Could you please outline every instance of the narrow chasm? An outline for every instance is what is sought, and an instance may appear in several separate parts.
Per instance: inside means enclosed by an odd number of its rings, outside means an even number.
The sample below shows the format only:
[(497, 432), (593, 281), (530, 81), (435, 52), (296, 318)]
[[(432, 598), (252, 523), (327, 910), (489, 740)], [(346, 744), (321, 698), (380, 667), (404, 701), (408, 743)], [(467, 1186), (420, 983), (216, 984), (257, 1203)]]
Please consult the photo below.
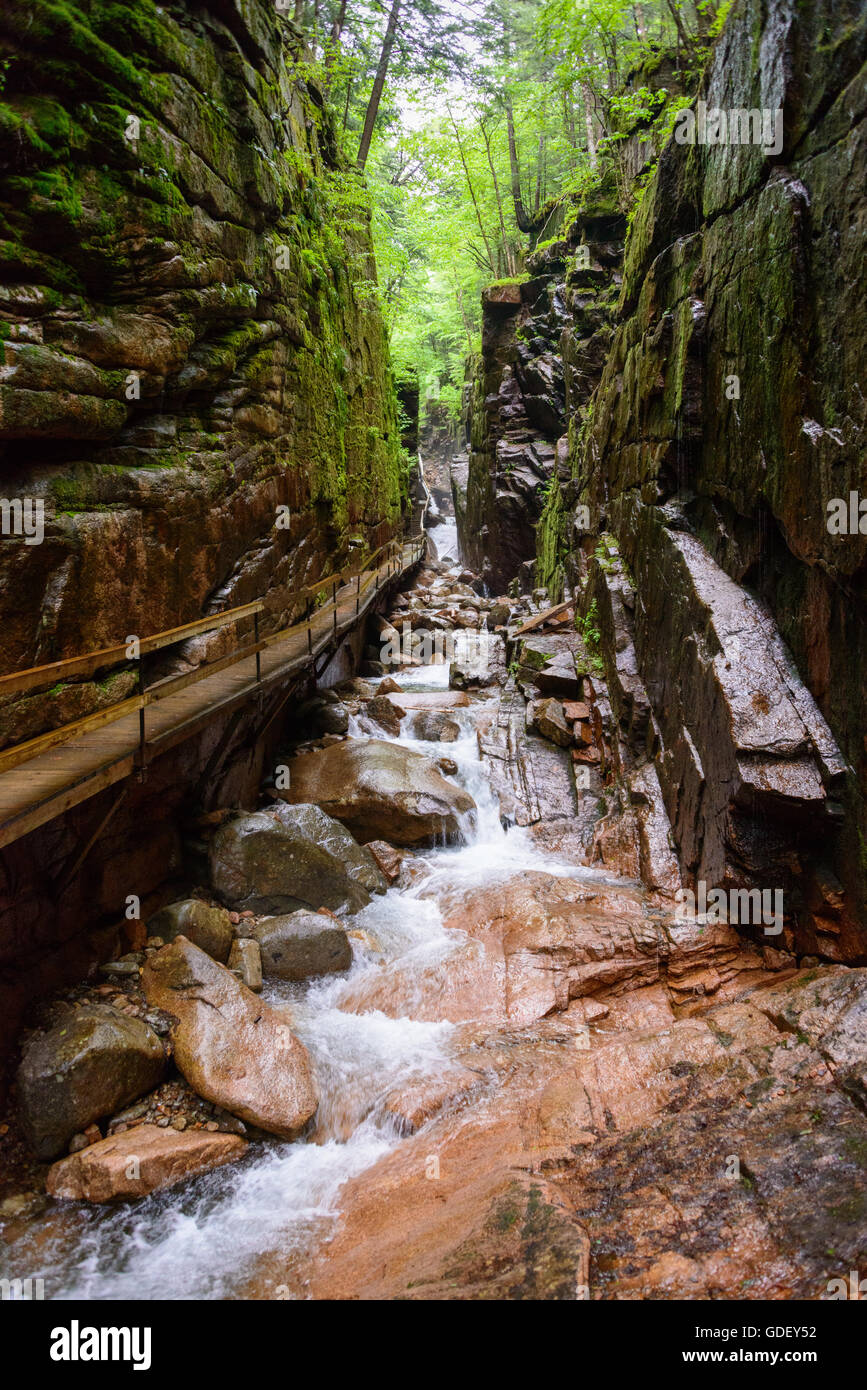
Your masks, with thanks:
[(12, 2), (0, 16), (0, 1274), (3, 1300), (798, 1302), (865, 1297), (867, 1266), (867, 632), (867, 452), (864, 447), (865, 12), (856, 4), (475, 2), (130, 4)]

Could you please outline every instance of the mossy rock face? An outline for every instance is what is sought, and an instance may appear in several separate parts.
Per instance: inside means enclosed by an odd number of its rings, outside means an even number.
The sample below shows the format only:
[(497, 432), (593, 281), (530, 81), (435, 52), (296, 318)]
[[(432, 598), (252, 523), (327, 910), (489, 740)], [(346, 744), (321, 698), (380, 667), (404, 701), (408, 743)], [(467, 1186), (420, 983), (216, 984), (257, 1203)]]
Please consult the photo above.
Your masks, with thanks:
[[(779, 866), (782, 847), (819, 880), (805, 895), (792, 882), (793, 938), (802, 950), (836, 960), (862, 959), (867, 948), (867, 825), (865, 727), (867, 723), (867, 534), (836, 534), (827, 526), (831, 499), (867, 495), (867, 422), (863, 394), (865, 263), (862, 231), (867, 210), (867, 131), (855, 100), (867, 62), (867, 19), (861, 5), (822, 0), (788, 15), (751, 0), (733, 8), (697, 93), (707, 109), (782, 112), (781, 148), (775, 153), (754, 143), (682, 144), (670, 138), (631, 218), (616, 314), (590, 407), (569, 395), (571, 348), (565, 350), (572, 481), (553, 491), (537, 534), (537, 579), (556, 593), (561, 573), (573, 584), (584, 575), (592, 548), (569, 531), (577, 501), (608, 522), (636, 584), (636, 667), (662, 734), (662, 781), (671, 776), (668, 808), (684, 864), (709, 878), (730, 869), (782, 887), (788, 871)], [(763, 792), (737, 798), (742, 765), (727, 785), (733, 801), (710, 805), (724, 780), (710, 774), (733, 739), (722, 702), (707, 688), (708, 632), (718, 621), (717, 601), (730, 581), (743, 586), (746, 607), (756, 591), (773, 620), (741, 683), (751, 689), (778, 669), (776, 688), (755, 698), (782, 707), (793, 691), (810, 729), (804, 755), (821, 769), (821, 793), (809, 845), (793, 827), (804, 779), (792, 760), (791, 790), (761, 812)], [(694, 572), (714, 573), (713, 602), (698, 602), (693, 582), (680, 586), (675, 541), (682, 530), (703, 547)], [(833, 878), (845, 889), (845, 907), (822, 888)], [(788, 754), (777, 748), (768, 769), (777, 778)], [(620, 653), (604, 650), (606, 669), (615, 670)], [(813, 719), (814, 697), (831, 732)]]
[[(134, 5), (10, 1), (0, 17), (0, 53), (8, 56), (0, 112), (7, 156), (0, 172), (0, 350), (5, 371), (0, 398), (0, 463), (4, 496), (45, 500), (45, 540), (40, 546), (4, 541), (0, 577), (5, 669), (23, 668), (166, 629), (201, 616), (216, 592), (225, 607), (264, 597), (274, 628), (288, 616), (286, 594), (346, 559), (349, 535), (362, 536), (374, 549), (400, 526), (408, 506), (408, 481), (385, 333), (377, 302), (367, 194), (354, 172), (340, 164), (329, 119), (305, 75), (297, 38), (268, 0), (247, 0), (243, 7)], [(279, 508), (289, 507), (291, 527), (276, 526)]]

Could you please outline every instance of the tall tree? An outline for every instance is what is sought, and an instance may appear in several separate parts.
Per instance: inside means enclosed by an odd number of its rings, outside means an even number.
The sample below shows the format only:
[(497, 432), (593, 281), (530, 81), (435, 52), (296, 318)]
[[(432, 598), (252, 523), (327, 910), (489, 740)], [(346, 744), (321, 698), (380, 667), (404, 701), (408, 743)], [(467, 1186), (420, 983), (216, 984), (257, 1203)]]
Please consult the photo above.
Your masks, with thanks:
[(357, 166), (360, 171), (364, 170), (368, 156), (375, 123), (381, 100), (396, 35), (401, 4), (401, 0), (393, 0), (383, 41), (376, 73), (366, 112), (357, 159)]

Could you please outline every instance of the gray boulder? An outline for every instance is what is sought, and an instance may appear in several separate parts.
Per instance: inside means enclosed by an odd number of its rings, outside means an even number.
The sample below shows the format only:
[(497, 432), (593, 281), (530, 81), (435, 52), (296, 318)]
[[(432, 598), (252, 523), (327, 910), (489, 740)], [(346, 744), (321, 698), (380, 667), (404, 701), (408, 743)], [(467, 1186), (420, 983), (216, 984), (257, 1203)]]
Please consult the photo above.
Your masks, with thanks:
[(168, 905), (149, 919), (147, 926), (148, 936), (161, 938), (166, 943), (182, 935), (219, 962), (225, 964), (230, 951), (234, 934), (232, 923), (227, 909), (212, 906), (197, 899), (186, 899)]
[[(261, 913), (285, 913), (301, 908), (315, 910), (324, 906), (335, 912), (357, 912), (370, 901), (370, 892), (360, 878), (386, 886), (371, 857), (369, 865), (361, 864), (353, 855), (360, 847), (316, 807), (306, 805), (293, 808), (301, 814), (292, 817), (282, 803), (276, 803), (272, 810), (239, 817), (222, 825), (211, 842), (210, 859), (211, 880), (216, 893), (233, 908)], [(343, 744), (326, 751), (339, 751)]]
[(274, 811), (283, 825), (302, 831), (341, 862), (348, 876), (370, 893), (379, 894), (387, 892), (388, 882), (372, 853), (366, 846), (360, 845), (345, 826), (315, 804), (293, 804), (281, 800), (275, 803)]
[(323, 914), (297, 911), (290, 914), (268, 918), (256, 924), (252, 929), (260, 949), (264, 976), (293, 981), (348, 969), (352, 961), (351, 946), (345, 930), (331, 918)]
[(532, 725), (543, 737), (562, 747), (569, 747), (573, 741), (573, 733), (566, 721), (562, 704), (554, 698), (536, 700), (528, 709), (531, 714)]
[(372, 739), (367, 741), (352, 740), (297, 756), (291, 764), (291, 786), (283, 795), (304, 803), (315, 802), (365, 841), (383, 839), (394, 845), (410, 846), (433, 843), (444, 836), (454, 841), (460, 833), (460, 815), (475, 810), (473, 799), (462, 789), (445, 780), (432, 760), (402, 744)]
[(85, 1007), (65, 1017), (57, 1026), (28, 1042), (16, 1079), (24, 1133), (39, 1160), (49, 1160), (64, 1152), (72, 1136), (102, 1117), (110, 1115), (160, 1084), (168, 1064), (160, 1038), (145, 1022), (105, 1007)]
[(412, 723), (412, 732), (416, 738), (427, 741), (435, 741), (452, 742), (457, 741), (460, 736), (460, 727), (456, 721), (449, 717), (448, 711), (422, 710), (414, 715)]

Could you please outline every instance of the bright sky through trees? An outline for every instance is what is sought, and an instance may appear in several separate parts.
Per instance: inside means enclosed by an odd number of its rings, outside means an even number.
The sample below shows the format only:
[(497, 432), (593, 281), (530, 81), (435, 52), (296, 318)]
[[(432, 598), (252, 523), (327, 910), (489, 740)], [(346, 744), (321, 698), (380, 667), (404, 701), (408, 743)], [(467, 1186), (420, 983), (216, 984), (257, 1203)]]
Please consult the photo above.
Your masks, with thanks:
[(427, 410), (456, 421), (467, 353), (478, 349), (481, 287), (490, 282), (522, 275), (526, 252), (540, 236), (553, 203), (613, 177), (613, 194), (626, 212), (636, 192), (617, 174), (619, 141), (630, 124), (671, 122), (673, 110), (667, 74), (675, 74), (678, 93), (690, 88), (712, 37), (723, 24), (730, 0), (424, 0), (297, 0), (295, 13), (313, 50), (347, 157), (361, 169), (371, 194), (380, 289), (397, 370), (417, 369)]

